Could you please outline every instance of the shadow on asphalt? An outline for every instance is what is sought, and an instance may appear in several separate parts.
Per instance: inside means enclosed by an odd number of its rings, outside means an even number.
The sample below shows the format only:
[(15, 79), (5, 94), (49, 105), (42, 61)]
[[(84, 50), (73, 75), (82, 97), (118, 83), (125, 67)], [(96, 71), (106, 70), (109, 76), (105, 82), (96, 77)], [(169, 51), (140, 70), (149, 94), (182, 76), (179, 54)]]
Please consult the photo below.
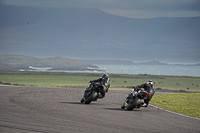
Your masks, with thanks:
[(74, 104), (87, 105), (104, 105), (101, 103), (97, 103), (93, 102), (89, 104), (85, 104), (80, 102), (60, 102), (58, 103), (70, 104)]
[(59, 103), (71, 104), (81, 104), (83, 103), (77, 102), (61, 102)]
[[(122, 111), (129, 111), (127, 109), (115, 108), (105, 108), (103, 109), (109, 110)], [(134, 109), (130, 111), (143, 111), (141, 110), (140, 110), (136, 109), (138, 110)]]

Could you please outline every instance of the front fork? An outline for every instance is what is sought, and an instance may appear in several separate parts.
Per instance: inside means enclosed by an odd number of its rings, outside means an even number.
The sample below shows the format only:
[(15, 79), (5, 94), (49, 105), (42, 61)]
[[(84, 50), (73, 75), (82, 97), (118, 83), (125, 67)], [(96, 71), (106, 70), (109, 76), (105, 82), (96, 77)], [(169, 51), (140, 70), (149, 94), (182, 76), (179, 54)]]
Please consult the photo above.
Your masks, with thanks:
[(122, 106), (124, 106), (125, 109), (130, 103), (130, 101), (133, 101), (131, 100), (132, 98), (128, 96)]

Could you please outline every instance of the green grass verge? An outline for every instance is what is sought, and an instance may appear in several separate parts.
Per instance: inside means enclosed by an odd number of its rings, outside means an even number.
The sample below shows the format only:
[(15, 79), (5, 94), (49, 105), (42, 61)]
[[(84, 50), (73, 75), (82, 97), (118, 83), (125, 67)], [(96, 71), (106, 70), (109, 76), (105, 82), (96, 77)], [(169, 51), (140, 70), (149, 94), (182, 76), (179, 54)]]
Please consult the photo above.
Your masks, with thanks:
[(153, 96), (152, 100), (150, 102), (152, 105), (168, 110), (182, 114), (189, 116), (196, 117), (196, 118), (200, 118), (200, 93), (177, 93), (173, 94), (165, 94), (157, 95)]
[[(64, 87), (85, 88), (88, 84), (89, 81), (95, 79), (99, 78), (102, 74), (84, 73), (77, 73), (55, 72), (30, 72), (8, 71), (0, 71), (0, 79), (1, 83), (5, 83), (24, 86), (48, 87)], [(110, 89), (117, 89), (121, 88), (127, 90), (125, 89), (130, 88), (133, 86), (140, 85), (146, 82), (150, 79), (154, 81), (155, 86), (157, 90), (165, 91), (165, 89), (172, 91), (178, 90), (196, 92), (200, 91), (200, 77), (196, 77), (176, 76), (168, 76), (146, 75), (139, 75), (117, 74), (110, 74), (109, 73), (111, 86)]]

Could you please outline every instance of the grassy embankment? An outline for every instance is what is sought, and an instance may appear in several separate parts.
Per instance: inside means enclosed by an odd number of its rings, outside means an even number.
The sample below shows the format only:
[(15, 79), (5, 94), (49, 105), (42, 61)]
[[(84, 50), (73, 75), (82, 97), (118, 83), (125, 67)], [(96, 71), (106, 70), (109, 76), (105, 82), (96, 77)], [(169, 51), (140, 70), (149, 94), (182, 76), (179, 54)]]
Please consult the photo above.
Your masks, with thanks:
[[(81, 88), (85, 89), (88, 85), (88, 81), (99, 78), (102, 74), (78, 73), (67, 73), (51, 72), (53, 73), (47, 72), (30, 72), (8, 71), (0, 71), (0, 84), (16, 85), (21, 86), (49, 87), (53, 87), (55, 88), (60, 87)], [(130, 91), (132, 86), (140, 85), (150, 79), (154, 81), (156, 89), (156, 91), (184, 92), (188, 91), (193, 92), (200, 92), (200, 78), (198, 77), (163, 76), (151, 75), (126, 75), (110, 74), (110, 79), (111, 85), (110, 90), (126, 90)], [(200, 102), (199, 104), (200, 97), (200, 93), (180, 93), (178, 94), (169, 94), (157, 95), (153, 97), (150, 103), (156, 106), (179, 113), (195, 117), (200, 118)]]
[(155, 95), (150, 102), (152, 105), (168, 110), (182, 114), (198, 118), (200, 118), (200, 93), (175, 93), (171, 94), (167, 94)]

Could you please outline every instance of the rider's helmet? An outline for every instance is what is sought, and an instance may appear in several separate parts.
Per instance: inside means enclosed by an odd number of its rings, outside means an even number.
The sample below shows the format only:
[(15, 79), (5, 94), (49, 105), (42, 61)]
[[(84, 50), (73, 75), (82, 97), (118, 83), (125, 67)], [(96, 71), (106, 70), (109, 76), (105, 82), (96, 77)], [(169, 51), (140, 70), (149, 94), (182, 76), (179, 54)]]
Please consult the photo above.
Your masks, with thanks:
[(149, 84), (153, 85), (153, 81), (151, 80), (150, 80), (146, 83)]
[(104, 74), (103, 73), (102, 78), (105, 79), (109, 78), (108, 74)]

